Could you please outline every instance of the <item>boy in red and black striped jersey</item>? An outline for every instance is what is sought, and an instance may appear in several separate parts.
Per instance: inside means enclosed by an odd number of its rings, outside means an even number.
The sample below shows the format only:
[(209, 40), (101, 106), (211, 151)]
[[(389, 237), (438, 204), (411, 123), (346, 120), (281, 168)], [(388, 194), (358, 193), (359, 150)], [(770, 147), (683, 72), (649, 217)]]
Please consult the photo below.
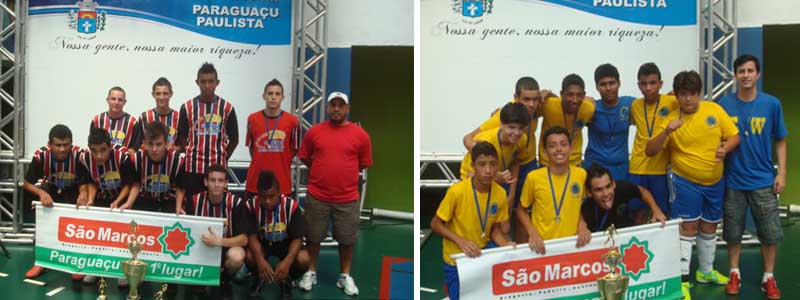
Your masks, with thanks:
[(131, 141), (135, 139), (134, 134), (134, 126), (136, 122), (136, 118), (123, 111), (124, 106), (127, 100), (125, 92), (121, 87), (115, 86), (110, 89), (106, 99), (109, 107), (108, 111), (99, 114), (94, 117), (90, 124), (90, 128), (99, 128), (103, 129), (109, 133), (111, 138), (111, 143), (123, 146), (128, 147)]
[(178, 149), (185, 150), (186, 160), (185, 169), (186, 173), (184, 186), (186, 189), (187, 197), (203, 191), (203, 182), (207, 168), (215, 163), (225, 167), (238, 142), (238, 125), (233, 105), (215, 94), (215, 90), (219, 83), (217, 72), (213, 65), (205, 62), (198, 71), (196, 82), (201, 94), (181, 105), (178, 127)]
[(283, 86), (276, 78), (266, 84), (263, 95), (266, 104), (266, 108), (249, 115), (247, 125), (246, 145), (249, 149), (251, 160), (247, 175), (246, 186), (246, 198), (249, 199), (258, 192), (256, 183), (262, 171), (269, 170), (273, 172), (280, 184), (280, 193), (288, 195), (292, 192), (291, 169), (291, 163), (299, 147), (299, 129), (297, 117), (280, 109), (284, 96)]
[(136, 138), (131, 143), (129, 147), (137, 150), (141, 148), (146, 130), (148, 124), (157, 121), (166, 125), (169, 129), (167, 133), (166, 142), (169, 150), (173, 150), (175, 145), (180, 114), (169, 106), (169, 102), (173, 94), (171, 82), (162, 76), (152, 85), (152, 95), (156, 102), (156, 107), (146, 111), (141, 114), (136, 123), (134, 128), (135, 132), (134, 137)]
[(99, 128), (91, 128), (88, 140), (89, 151), (84, 151), (80, 157), (81, 165), (86, 171), (85, 182), (94, 184), (88, 188), (88, 196), (85, 203), (78, 202), (78, 205), (95, 206), (117, 208), (122, 205), (127, 198), (130, 188), (131, 177), (130, 172), (130, 166), (127, 166), (129, 156), (127, 148), (119, 145), (112, 144), (108, 132)]
[[(52, 207), (54, 202), (75, 204), (80, 197), (84, 202), (87, 195), (85, 188), (80, 188), (81, 178), (85, 176), (84, 169), (77, 166), (81, 151), (79, 147), (72, 144), (72, 132), (66, 125), (58, 124), (51, 128), (47, 145), (36, 151), (26, 174), (23, 184), (23, 189), (39, 198), (43, 206)], [(26, 278), (36, 278), (46, 269), (40, 266), (34, 266), (25, 273)], [(72, 280), (80, 280), (84, 277), (73, 273)], [(41, 187), (34, 186), (41, 179)]]
[(246, 207), (242, 203), (241, 198), (227, 191), (227, 173), (225, 168), (217, 163), (207, 168), (204, 183), (207, 190), (193, 196), (188, 206), (189, 214), (200, 216), (226, 219), (224, 230), (221, 236), (209, 229), (208, 233), (202, 235), (201, 240), (205, 245), (215, 247), (222, 247), (222, 286), (223, 298), (231, 294), (230, 277), (243, 266), (246, 253), (244, 249), (248, 241), (247, 235), (242, 230), (248, 226), (242, 223), (248, 221), (244, 218)]
[[(306, 233), (307, 225), (306, 219), (299, 208), (299, 202), (285, 194), (281, 194), (279, 188), (279, 180), (272, 171), (261, 171), (257, 180), (258, 191), (257, 195), (246, 202), (249, 214), (248, 219), (255, 221), (245, 230), (249, 237), (248, 249), (250, 253), (246, 262), (250, 270), (258, 270), (258, 275), (262, 282), (281, 284), (284, 294), (291, 298), (291, 288), (290, 281), (299, 278), (309, 268), (310, 258), (307, 251), (303, 249), (303, 239)], [(276, 257), (281, 261), (273, 268), (267, 260), (272, 256)], [(247, 274), (247, 269), (242, 269), (241, 274)]]
[(183, 157), (178, 153), (168, 148), (167, 137), (170, 129), (163, 123), (156, 121), (148, 123), (144, 128), (145, 146), (130, 157), (130, 164), (133, 180), (130, 193), (125, 204), (119, 208), (124, 209), (132, 207), (138, 210), (171, 213), (177, 212), (185, 213), (182, 208), (176, 208), (178, 203), (183, 203), (184, 190), (180, 185), (180, 177), (183, 173)]

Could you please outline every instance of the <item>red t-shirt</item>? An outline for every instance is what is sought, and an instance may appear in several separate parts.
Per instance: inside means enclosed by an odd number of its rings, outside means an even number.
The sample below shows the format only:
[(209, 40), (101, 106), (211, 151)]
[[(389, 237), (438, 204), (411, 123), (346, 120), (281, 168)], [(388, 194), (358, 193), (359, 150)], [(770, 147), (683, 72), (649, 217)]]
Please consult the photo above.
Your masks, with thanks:
[(336, 126), (327, 121), (310, 128), (305, 135), (298, 154), (299, 158), (304, 161), (311, 161), (308, 188), (308, 193), (321, 201), (332, 203), (345, 203), (358, 200), (359, 196), (358, 182), (360, 169), (373, 165), (371, 142), (368, 133), (354, 123), (343, 126)]
[(251, 162), (248, 170), (246, 184), (246, 192), (257, 193), (257, 184), (259, 173), (264, 170), (270, 170), (274, 172), (280, 184), (280, 194), (290, 194), (292, 189), (291, 172), (291, 162), (297, 152), (299, 141), (298, 136), (299, 132), (298, 119), (292, 114), (282, 111), (277, 118), (268, 118), (262, 109), (249, 115), (247, 124), (246, 145), (251, 151)]

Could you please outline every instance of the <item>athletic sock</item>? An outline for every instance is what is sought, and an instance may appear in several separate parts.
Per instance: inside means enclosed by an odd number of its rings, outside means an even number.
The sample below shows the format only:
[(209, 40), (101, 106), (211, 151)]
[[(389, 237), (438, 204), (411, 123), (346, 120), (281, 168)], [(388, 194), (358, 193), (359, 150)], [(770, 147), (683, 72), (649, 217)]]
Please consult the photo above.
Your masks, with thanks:
[(716, 246), (716, 234), (709, 234), (701, 232), (698, 232), (696, 243), (698, 254), (698, 269), (700, 272), (707, 273), (712, 271), (713, 267), (713, 263), (715, 258)]
[(766, 280), (774, 276), (773, 273), (769, 273), (765, 272), (763, 275), (762, 279), (762, 283), (768, 281)]
[(689, 275), (690, 271), (690, 264), (692, 253), (692, 243), (695, 239), (694, 235), (691, 237), (680, 235), (680, 241), (681, 273), (683, 275)]

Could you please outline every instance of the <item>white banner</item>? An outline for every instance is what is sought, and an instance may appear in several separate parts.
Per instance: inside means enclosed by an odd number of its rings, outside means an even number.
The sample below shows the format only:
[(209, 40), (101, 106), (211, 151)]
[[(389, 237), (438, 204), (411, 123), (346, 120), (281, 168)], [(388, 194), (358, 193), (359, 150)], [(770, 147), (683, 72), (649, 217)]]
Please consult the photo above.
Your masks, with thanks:
[[(590, 243), (582, 248), (575, 248), (576, 237), (551, 240), (545, 243), (546, 255), (539, 255), (529, 249), (527, 244), (519, 245), (514, 249), (510, 246), (483, 251), (480, 257), (470, 258), (462, 254), (452, 255), (456, 261), (459, 275), (461, 299), (555, 299), (566, 300), (599, 299), (596, 280), (609, 272), (609, 268), (603, 262), (601, 256), (608, 251), (608, 245), (603, 246), (607, 239), (606, 233), (594, 233)], [(619, 271), (630, 278), (626, 300), (649, 299), (677, 299), (681, 297), (679, 233), (679, 220), (667, 222), (666, 228), (661, 228), (659, 223), (620, 229), (616, 241), (618, 249), (623, 256)]]
[(286, 96), (282, 106), (287, 112), (290, 107), (292, 52), (291, 48), (292, 0), (254, 1), (212, 0), (128, 1), (78, 0), (29, 0), (29, 16), (25, 21), (26, 35), (25, 48), (25, 127), (26, 155), (30, 155), (46, 142), (50, 128), (57, 123), (65, 124), (72, 130), (75, 144), (86, 146), (90, 120), (97, 114), (108, 110), (106, 99), (109, 88), (119, 85), (128, 93), (124, 111), (138, 118), (143, 111), (155, 107), (155, 101), (151, 94), (152, 85), (160, 76), (171, 80), (174, 94), (169, 106), (178, 111), (182, 104), (200, 93), (195, 81), (199, 67), (206, 61), (215, 64), (220, 82), (215, 93), (233, 104), (238, 119), (239, 144), (231, 160), (249, 160), (248, 150), (244, 146), (248, 114), (264, 109), (265, 105), (262, 95), (266, 83), (275, 77), (283, 83)]
[(221, 262), (221, 247), (208, 247), (201, 242), (201, 235), (207, 233), (210, 227), (218, 236), (223, 234), (223, 223), (225, 219), (157, 213), (132, 210), (121, 211), (95, 207), (76, 209), (74, 205), (56, 204), (51, 208), (44, 207), (35, 202), (36, 208), (36, 245), (35, 249), (36, 265), (65, 272), (110, 277), (124, 278), (121, 267), (121, 262), (132, 258), (128, 246), (131, 231), (130, 226), (131, 221), (138, 223), (138, 240), (143, 246), (138, 258), (149, 264), (144, 280), (153, 281), (218, 286)]
[(421, 73), (421, 153), (465, 153), (460, 139), (467, 133), (478, 127), (494, 111), (513, 98), (515, 82), (522, 76), (533, 76), (543, 88), (559, 94), (562, 78), (574, 72), (585, 80), (587, 95), (599, 99), (593, 76), (596, 66), (610, 62), (620, 70), (620, 96), (641, 97), (636, 76), (639, 66), (646, 62), (655, 62), (660, 68), (664, 82), (663, 93), (671, 90), (672, 78), (679, 71), (699, 68), (700, 32), (697, 20), (697, 0), (453, 0), (422, 0), (420, 7)]

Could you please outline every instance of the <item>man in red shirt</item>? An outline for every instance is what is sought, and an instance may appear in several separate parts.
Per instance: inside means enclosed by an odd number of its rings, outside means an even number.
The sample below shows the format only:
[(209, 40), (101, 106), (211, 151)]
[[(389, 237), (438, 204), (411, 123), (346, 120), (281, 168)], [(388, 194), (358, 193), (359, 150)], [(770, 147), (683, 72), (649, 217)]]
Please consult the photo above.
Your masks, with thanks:
[(359, 200), (359, 171), (372, 165), (372, 148), (369, 135), (361, 127), (348, 121), (349, 101), (347, 94), (334, 92), (328, 96), (326, 110), (330, 119), (312, 127), (307, 131), (298, 154), (299, 158), (309, 169), (308, 193), (304, 204), (308, 221), (307, 246), (311, 259), (310, 270), (305, 273), (298, 284), (301, 290), (310, 290), (316, 282), (316, 264), (320, 249), (320, 242), (326, 237), (329, 221), (333, 222), (333, 237), (338, 242), (341, 267), (341, 273), (337, 282), (337, 287), (342, 288), (348, 296), (358, 295), (358, 290), (350, 274), (354, 245), (357, 235), (360, 216)]
[(246, 195), (245, 199), (249, 199), (258, 193), (257, 184), (260, 172), (268, 170), (272, 171), (280, 183), (279, 194), (290, 195), (292, 191), (291, 168), (292, 159), (296, 155), (299, 142), (298, 134), (299, 130), (297, 117), (280, 109), (284, 96), (283, 85), (275, 78), (266, 84), (263, 94), (263, 98), (266, 104), (265, 108), (249, 115), (247, 124), (246, 145), (249, 149), (251, 160), (247, 175), (246, 186)]

